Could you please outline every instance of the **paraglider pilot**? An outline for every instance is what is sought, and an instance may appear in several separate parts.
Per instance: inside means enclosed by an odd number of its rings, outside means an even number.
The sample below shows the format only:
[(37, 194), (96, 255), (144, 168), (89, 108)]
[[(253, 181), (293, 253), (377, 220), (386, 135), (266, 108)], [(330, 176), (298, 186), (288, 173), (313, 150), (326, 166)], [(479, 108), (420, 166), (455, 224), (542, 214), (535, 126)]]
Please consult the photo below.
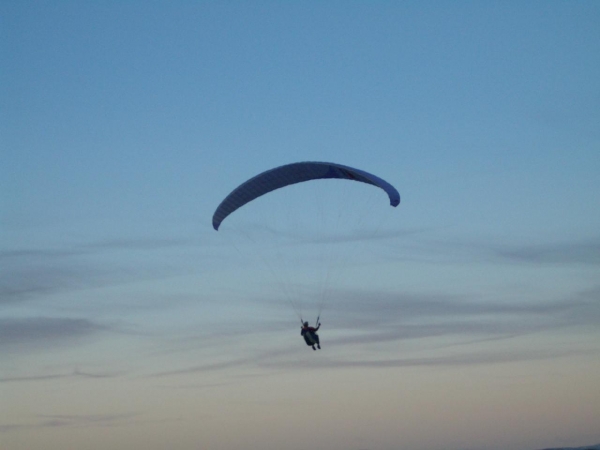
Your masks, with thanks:
[(316, 333), (319, 329), (321, 325), (319, 322), (317, 328), (310, 327), (308, 322), (304, 322), (301, 331), (301, 335), (304, 339), (307, 345), (312, 347), (313, 350), (316, 350), (315, 345), (321, 350), (320, 343), (318, 334)]

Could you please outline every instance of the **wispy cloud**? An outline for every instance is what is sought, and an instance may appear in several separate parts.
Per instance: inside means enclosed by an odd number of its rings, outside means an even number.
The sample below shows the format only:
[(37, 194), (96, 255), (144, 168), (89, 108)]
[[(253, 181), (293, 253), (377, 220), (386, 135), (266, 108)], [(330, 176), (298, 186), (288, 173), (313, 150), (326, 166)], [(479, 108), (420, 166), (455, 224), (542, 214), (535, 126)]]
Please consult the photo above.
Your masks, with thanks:
[(273, 245), (274, 241), (276, 246), (294, 246), (310, 244), (339, 244), (366, 241), (387, 241), (423, 233), (428, 230), (420, 228), (383, 229), (375, 227), (365, 228), (342, 232), (338, 231), (328, 232), (327, 228), (299, 229), (293, 231), (277, 229), (268, 225), (254, 223), (235, 227), (233, 231), (229, 233), (228, 238), (237, 242), (254, 245), (264, 244)]
[(59, 379), (68, 378), (72, 377), (72, 374), (48, 374), (44, 375), (34, 375), (26, 376), (4, 377), (0, 378), (0, 382), (4, 383), (17, 382), (42, 381), (54, 380)]
[(25, 267), (9, 267), (0, 274), (0, 305), (9, 304), (23, 300), (28, 300), (38, 296), (51, 294), (63, 291), (74, 290), (90, 287), (96, 287), (116, 280), (104, 271), (82, 265), (62, 266), (49, 266), (32, 265)]
[[(580, 352), (600, 353), (600, 349), (589, 346), (554, 348), (536, 344), (532, 347), (520, 345), (508, 350), (505, 341), (519, 342), (524, 336), (575, 327), (595, 326), (600, 319), (600, 286), (560, 300), (533, 303), (519, 302), (493, 302), (442, 294), (421, 295), (376, 291), (337, 291), (333, 296), (331, 307), (336, 310), (336, 315), (321, 331), (324, 348), (317, 358), (309, 360), (293, 358), (298, 348), (278, 348), (272, 345), (237, 357), (233, 350), (232, 357), (215, 361), (208, 358), (206, 363), (158, 373), (152, 376), (166, 377), (227, 370), (237, 367), (279, 369), (310, 367), (377, 367), (442, 366), (484, 364), (529, 360), (560, 358)], [(433, 356), (406, 358), (395, 358), (394, 344), (422, 339), (427, 344), (422, 351)], [(244, 328), (243, 332), (226, 334), (231, 338), (248, 341), (259, 338), (253, 328)], [(328, 356), (328, 351), (333, 351), (332, 355), (356, 354), (351, 358), (339, 358)], [(358, 346), (372, 351), (352, 352)], [(449, 348), (453, 351), (440, 356), (440, 350)], [(220, 345), (218, 338), (210, 345)], [(186, 345), (183, 339), (180, 345)], [(195, 343), (201, 346), (201, 340)]]
[(355, 359), (315, 358), (311, 360), (295, 361), (294, 360), (261, 362), (262, 366), (270, 368), (306, 369), (325, 368), (356, 368), (360, 367), (379, 368), (437, 366), (442, 366), (446, 367), (504, 363), (550, 359), (571, 356), (575, 353), (584, 354), (593, 352), (588, 351), (550, 350), (519, 350), (507, 352), (494, 351), (457, 354), (441, 356), (414, 358), (395, 358), (365, 359), (359, 358)]
[(365, 229), (343, 234), (322, 232), (306, 235), (288, 236), (294, 239), (297, 243), (308, 244), (337, 244), (358, 242), (367, 241), (388, 241), (399, 238), (410, 236), (424, 232), (424, 229), (397, 229), (395, 230)]
[(16, 249), (0, 250), (0, 261), (4, 262), (27, 258), (42, 259), (49, 259), (76, 256), (86, 254), (94, 254), (100, 251), (123, 250), (155, 250), (172, 247), (187, 246), (193, 243), (191, 240), (185, 239), (154, 238), (150, 239), (131, 239), (123, 238), (121, 239), (111, 239), (71, 245), (67, 245), (57, 248), (50, 248)]
[[(563, 321), (568, 317), (578, 317), (581, 323), (590, 323), (598, 312), (598, 304), (592, 301), (600, 297), (600, 287), (574, 294), (568, 298), (546, 302), (527, 302), (518, 300), (499, 302), (485, 301), (473, 297), (443, 294), (416, 294), (400, 292), (341, 290), (334, 293), (328, 305), (338, 311), (337, 320), (342, 320), (341, 325), (352, 327), (379, 327), (383, 325), (395, 323), (409, 325), (416, 320), (438, 321), (445, 318), (446, 323), (475, 318), (509, 319), (513, 321), (528, 320), (530, 324), (533, 318), (550, 320), (554, 323)], [(419, 322), (419, 327), (424, 324)]]
[(183, 269), (159, 264), (155, 261), (152, 265), (146, 258), (142, 264), (132, 262), (128, 263), (120, 258), (118, 263), (111, 262), (111, 252), (128, 251), (130, 256), (135, 257), (137, 252), (167, 249), (173, 247), (189, 245), (191, 241), (180, 239), (115, 239), (54, 248), (36, 249), (12, 249), (0, 251), (0, 306), (60, 292), (115, 285), (129, 282), (168, 276), (181, 273)]
[[(553, 348), (533, 349), (519, 348), (512, 350), (504, 350), (491, 348), (487, 351), (481, 351), (447, 352), (443, 355), (419, 357), (394, 358), (376, 351), (358, 354), (352, 357), (339, 356), (335, 353), (328, 355), (326, 349), (314, 354), (312, 358), (298, 357), (298, 353), (288, 348), (282, 348), (277, 350), (258, 352), (246, 357), (232, 358), (224, 362), (194, 366), (171, 371), (158, 373), (150, 376), (160, 378), (218, 371), (225, 371), (229, 369), (244, 367), (251, 369), (286, 370), (304, 370), (358, 368), (379, 368), (435, 366), (444, 367), (482, 365), (541, 360), (569, 357), (575, 354), (590, 354), (597, 355), (600, 351), (596, 350)], [(331, 348), (327, 340), (327, 349)]]
[(422, 230), (419, 236), (409, 242), (403, 241), (390, 241), (390, 252), (382, 253), (387, 259), (452, 264), (459, 262), (465, 263), (474, 262), (481, 264), (516, 263), (542, 265), (600, 265), (600, 235), (585, 239), (572, 240), (566, 239), (561, 242), (541, 242), (537, 243), (505, 242), (491, 236), (487, 239), (468, 239), (449, 236), (438, 238), (434, 235), (436, 230)]
[(222, 370), (249, 364), (256, 362), (256, 356), (253, 355), (245, 358), (233, 359), (225, 361), (192, 366), (185, 368), (162, 372), (151, 375), (151, 377), (165, 377), (175, 375), (181, 375)]
[(124, 372), (101, 372), (95, 373), (82, 371), (78, 369), (76, 369), (71, 372), (67, 373), (33, 375), (6, 377), (0, 377), (0, 383), (23, 382), (33, 382), (63, 379), (77, 378), (98, 379), (112, 378), (122, 376)]
[(41, 414), (36, 416), (37, 420), (29, 423), (9, 424), (0, 425), (0, 432), (5, 432), (23, 430), (46, 428), (77, 427), (109, 427), (120, 426), (128, 424), (133, 420), (141, 415), (140, 413), (124, 413), (122, 414), (101, 414), (79, 415), (49, 415)]
[(596, 238), (585, 241), (569, 242), (554, 244), (544, 244), (520, 246), (493, 247), (493, 249), (499, 257), (509, 260), (529, 263), (546, 264), (581, 264), (600, 265), (600, 238)]
[(35, 318), (4, 318), (0, 319), (0, 351), (3, 349), (13, 349), (17, 347), (28, 346), (45, 346), (54, 344), (61, 341), (75, 341), (110, 329), (109, 327), (95, 323), (87, 319), (73, 318), (58, 318), (39, 317)]

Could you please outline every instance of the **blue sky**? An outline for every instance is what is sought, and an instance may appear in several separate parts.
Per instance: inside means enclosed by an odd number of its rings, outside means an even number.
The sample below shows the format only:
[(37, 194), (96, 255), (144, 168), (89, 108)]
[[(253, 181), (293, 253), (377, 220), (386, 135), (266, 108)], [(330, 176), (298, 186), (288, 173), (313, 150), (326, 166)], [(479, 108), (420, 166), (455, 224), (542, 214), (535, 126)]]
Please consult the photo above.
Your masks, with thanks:
[[(369, 450), (418, 449), (528, 449), (599, 442), (600, 304), (600, 6), (594, 2), (2, 2), (1, 6), (0, 137), (0, 437), (3, 448), (162, 449), (244, 449), (317, 448)], [(232, 216), (231, 227), (214, 232), (210, 221), (217, 204), (239, 183), (271, 167), (302, 160), (334, 161), (374, 173), (398, 187), (403, 201), (395, 210), (371, 187), (341, 182), (329, 188), (345, 205), (368, 204), (370, 222), (362, 223), (363, 209), (343, 207), (345, 228), (303, 228), (314, 218), (301, 203), (304, 190), (291, 190)], [(312, 314), (321, 286), (309, 277), (309, 268), (336, 272), (327, 288), (321, 352), (310, 352), (299, 337), (297, 317), (280, 290), (281, 273), (295, 272), (287, 282)], [(292, 244), (286, 229), (273, 232), (275, 247), (242, 242), (248, 229), (265, 231), (262, 206), (280, 226), (294, 226)], [(338, 254), (325, 270), (314, 263), (324, 247)]]

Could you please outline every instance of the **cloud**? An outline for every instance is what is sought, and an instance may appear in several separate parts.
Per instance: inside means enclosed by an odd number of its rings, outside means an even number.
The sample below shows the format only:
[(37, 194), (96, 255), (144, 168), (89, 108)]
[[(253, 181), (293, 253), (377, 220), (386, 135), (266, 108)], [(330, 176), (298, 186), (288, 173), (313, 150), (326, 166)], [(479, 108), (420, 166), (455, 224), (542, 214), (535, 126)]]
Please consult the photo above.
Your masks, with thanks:
[(52, 294), (58, 292), (102, 285), (108, 281), (108, 277), (99, 270), (93, 270), (80, 265), (68, 267), (31, 265), (26, 267), (12, 267), (5, 270), (0, 274), (0, 305), (13, 303), (18, 301), (30, 299), (37, 296)]
[(310, 360), (296, 361), (292, 360), (263, 362), (261, 366), (272, 368), (305, 369), (328, 368), (388, 368), (434, 366), (467, 366), (472, 365), (493, 364), (551, 359), (570, 356), (574, 354), (597, 354), (597, 352), (564, 350), (518, 350), (507, 352), (494, 351), (457, 354), (431, 357), (411, 358), (352, 359), (316, 358)]
[(484, 240), (477, 240), (461, 239), (449, 237), (441, 239), (423, 237), (419, 239), (415, 238), (409, 245), (405, 243), (392, 245), (397, 251), (388, 254), (387, 258), (393, 260), (411, 260), (434, 263), (445, 262), (449, 263), (464, 262), (472, 262), (493, 264), (510, 262), (527, 264), (596, 265), (600, 264), (600, 235), (584, 240), (568, 240), (561, 242), (550, 242), (534, 244), (506, 243), (498, 243), (494, 237)]
[(72, 374), (51, 374), (46, 375), (22, 376), (8, 377), (4, 377), (0, 378), (0, 382), (4, 383), (17, 382), (41, 381), (54, 380), (59, 379), (68, 378), (72, 376)]
[(260, 369), (281, 370), (305, 370), (328, 369), (361, 368), (388, 368), (411, 367), (445, 367), (483, 365), (562, 358), (580, 354), (597, 355), (598, 351), (581, 349), (577, 350), (556, 348), (536, 349), (517, 348), (513, 350), (503, 350), (491, 348), (485, 352), (481, 350), (470, 352), (446, 352), (442, 355), (422, 357), (400, 358), (391, 358), (382, 353), (376, 351), (365, 353), (352, 357), (338, 357), (336, 352), (328, 353), (330, 341), (326, 341), (328, 346), (316, 353), (311, 352), (308, 358), (298, 357), (298, 352), (290, 348), (258, 352), (249, 356), (238, 358), (232, 358), (224, 362), (193, 366), (187, 368), (154, 374), (150, 376), (159, 378), (217, 371), (225, 371), (229, 369), (243, 367)]
[(30, 423), (18, 424), (8, 424), (0, 425), (0, 432), (46, 428), (75, 427), (108, 427), (119, 426), (127, 424), (140, 415), (140, 413), (124, 413), (122, 414), (101, 414), (79, 415), (46, 415), (42, 414), (35, 416), (38, 420)]
[(96, 373), (86, 372), (76, 369), (71, 372), (67, 373), (52, 374), (34, 375), (3, 377), (0, 378), (0, 383), (29, 382), (33, 382), (63, 379), (73, 379), (77, 378), (90, 379), (100, 379), (113, 378), (121, 376), (125, 373), (123, 372), (104, 372)]
[(297, 241), (304, 244), (332, 244), (347, 243), (367, 241), (390, 240), (422, 233), (426, 229), (411, 229), (389, 230), (360, 230), (347, 233), (340, 235), (339, 233), (328, 234), (323, 232), (310, 236), (294, 236)]
[(69, 342), (78, 341), (83, 338), (91, 336), (100, 332), (109, 330), (109, 327), (97, 324), (87, 319), (57, 318), (38, 317), (36, 318), (4, 318), (0, 319), (0, 350), (5, 349), (11, 349), (24, 347), (43, 347), (54, 344), (58, 342)]
[(196, 373), (222, 370), (249, 364), (251, 364), (256, 361), (256, 355), (245, 358), (233, 359), (226, 361), (193, 366), (191, 367), (162, 372), (151, 375), (151, 377), (165, 377), (175, 375), (183, 375)]
[(456, 321), (463, 322), (467, 320), (491, 318), (495, 320), (510, 319), (513, 323), (526, 320), (531, 324), (531, 319), (545, 319), (560, 323), (564, 318), (577, 316), (584, 323), (589, 323), (588, 315), (597, 313), (597, 304), (590, 300), (600, 299), (600, 287), (578, 293), (562, 300), (547, 302), (526, 302), (517, 300), (509, 302), (500, 302), (484, 301), (471, 296), (464, 296), (436, 293), (418, 294), (398, 292), (375, 291), (339, 290), (333, 293), (328, 305), (337, 311), (337, 320), (341, 321), (340, 325), (354, 328), (359, 327), (380, 327), (389, 324), (401, 324), (405, 326), (417, 320), (420, 327), (424, 324), (420, 321), (434, 321), (445, 320), (445, 325)]
[(153, 263), (146, 257), (141, 263), (135, 259), (126, 264), (121, 256), (117, 264), (111, 261), (112, 253), (119, 251), (129, 252), (129, 257), (136, 258), (138, 251), (155, 251), (180, 246), (189, 245), (191, 241), (180, 239), (115, 239), (82, 244), (60, 248), (38, 249), (15, 249), (0, 251), (0, 306), (62, 292), (115, 285), (147, 279), (154, 279), (182, 273), (183, 269), (175, 267), (172, 263), (168, 266), (160, 263), (160, 258)]
[(158, 250), (171, 247), (187, 246), (193, 243), (187, 239), (152, 238), (146, 239), (131, 239), (123, 238), (121, 239), (111, 239), (66, 246), (66, 248), (24, 249), (0, 250), (0, 261), (14, 261), (18, 259), (50, 259), (77, 256), (87, 254), (94, 254), (101, 251), (122, 250)]
[[(219, 332), (215, 333), (210, 347), (222, 345), (235, 349), (218, 355), (229, 354), (232, 358), (214, 360), (214, 355), (206, 358), (206, 363), (159, 373), (151, 376), (165, 377), (217, 371), (227, 371), (235, 367), (278, 369), (298, 369), (308, 365), (313, 368), (440, 366), (484, 364), (530, 360), (558, 358), (585, 352), (600, 353), (600, 349), (577, 345), (558, 348), (519, 339), (532, 334), (550, 333), (555, 330), (576, 327), (595, 327), (600, 319), (600, 286), (579, 292), (561, 300), (549, 302), (494, 302), (443, 294), (413, 294), (376, 291), (338, 291), (333, 294), (330, 306), (337, 312), (321, 331), (324, 350), (314, 359), (297, 358), (299, 348), (305, 349), (298, 335), (297, 345), (277, 348), (278, 339), (272, 339), (260, 350), (248, 350), (248, 342), (259, 341), (265, 327), (280, 333), (280, 328), (269, 325), (253, 329), (245, 324), (243, 330), (224, 334), (226, 343), (219, 339)], [(436, 356), (410, 358), (397, 358), (396, 343), (422, 339), (422, 352)], [(246, 354), (236, 357), (236, 340), (245, 342)], [(186, 344), (202, 346), (206, 344), (201, 338)], [(344, 359), (329, 356), (349, 354), (356, 356)], [(185, 345), (184, 339), (178, 344)]]
[(82, 426), (93, 425), (98, 425), (105, 426), (128, 420), (141, 414), (137, 413), (123, 413), (121, 414), (100, 414), (78, 415), (39, 415), (38, 417), (49, 420), (53, 420), (60, 421), (68, 425)]
[(585, 241), (569, 242), (554, 244), (547, 244), (531, 245), (516, 247), (517, 246), (495, 247), (494, 249), (497, 255), (501, 258), (509, 260), (529, 263), (544, 264), (579, 264), (600, 265), (600, 238), (596, 238)]
[[(331, 231), (326, 228), (310, 229), (298, 228), (293, 231), (283, 231), (264, 224), (249, 224), (244, 226), (236, 227), (232, 233), (227, 234), (227, 239), (238, 248), (244, 249), (238, 251), (243, 256), (259, 256), (263, 259), (276, 259), (279, 264), (286, 263), (281, 255), (285, 254), (295, 261), (299, 260), (301, 256), (308, 261), (322, 260), (324, 254), (328, 254), (328, 263), (335, 259), (339, 259), (342, 252), (351, 252), (355, 254), (363, 246), (373, 243), (388, 244), (398, 239), (423, 233), (428, 230), (420, 228), (403, 228), (399, 229), (365, 228), (347, 231)], [(315, 250), (317, 246), (321, 247), (319, 251)]]
[[(474, 296), (431, 292), (419, 294), (378, 290), (332, 290), (327, 307), (336, 311), (323, 330), (327, 348), (349, 349), (358, 345), (374, 349), (403, 341), (432, 338), (430, 349), (445, 346), (458, 346), (467, 352), (481, 343), (500, 341), (571, 326), (593, 326), (600, 321), (600, 286), (561, 299), (547, 302), (485, 301)], [(164, 377), (200, 372), (221, 371), (240, 366), (268, 367), (272, 364), (286, 367), (291, 348), (279, 349), (269, 341), (262, 350), (237, 357), (235, 347), (241, 341), (265, 339), (265, 329), (272, 334), (281, 332), (281, 323), (270, 324), (237, 323), (224, 328), (213, 324), (201, 334), (178, 333), (178, 338), (165, 341), (160, 350), (189, 351), (205, 348), (233, 348), (232, 358), (226, 360), (211, 354), (206, 363), (155, 374)], [(18, 267), (11, 275), (22, 273), (14, 277), (0, 273), (0, 294), (5, 280), (12, 288), (12, 300), (20, 298), (130, 280), (143, 275), (143, 270), (121, 273), (116, 269), (102, 268), (98, 270), (80, 263), (78, 256), (69, 251), (50, 253), (46, 257), (58, 259), (49, 264)], [(37, 318), (0, 319), (0, 351), (17, 348), (38, 348), (53, 344), (78, 343), (84, 339), (114, 328), (81, 318)], [(590, 261), (589, 256), (581, 257), (581, 244), (561, 245), (558, 253), (548, 250), (552, 257), (525, 257), (524, 247), (499, 247), (488, 245), (464, 245), (464, 250), (477, 254), (492, 254), (495, 262), (512, 258), (519, 260)], [(96, 254), (107, 249), (148, 249), (179, 245), (179, 241), (131, 241), (115, 240), (80, 246)], [(35, 381), (57, 378), (114, 376), (114, 374), (97, 374), (80, 371), (70, 373), (30, 375), (26, 377), (4, 377), (2, 382)], [(386, 364), (445, 364), (442, 360), (382, 358), (374, 362), (366, 361), (374, 366)], [(5, 261), (33, 258), (38, 261), (44, 259), (40, 254), (25, 252), (21, 254), (4, 254)], [(267, 306), (270, 299), (255, 299), (258, 305)], [(452, 359), (458, 364), (467, 364), (468, 357), (462, 360)], [(542, 246), (549, 249), (555, 246)]]

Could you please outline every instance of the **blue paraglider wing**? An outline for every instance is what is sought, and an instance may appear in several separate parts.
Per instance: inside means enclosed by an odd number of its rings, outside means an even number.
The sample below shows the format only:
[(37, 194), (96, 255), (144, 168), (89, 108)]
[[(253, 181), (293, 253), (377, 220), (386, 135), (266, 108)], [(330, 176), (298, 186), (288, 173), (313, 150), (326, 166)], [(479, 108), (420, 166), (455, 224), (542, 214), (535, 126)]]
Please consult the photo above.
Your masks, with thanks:
[(320, 162), (299, 162), (278, 167), (264, 172), (246, 181), (231, 192), (220, 204), (214, 213), (212, 221), (214, 229), (217, 230), (224, 219), (240, 207), (265, 194), (283, 187), (302, 182), (319, 179), (343, 179), (367, 183), (382, 189), (387, 193), (391, 206), (396, 207), (400, 202), (400, 195), (394, 187), (383, 179), (364, 171), (339, 164)]

